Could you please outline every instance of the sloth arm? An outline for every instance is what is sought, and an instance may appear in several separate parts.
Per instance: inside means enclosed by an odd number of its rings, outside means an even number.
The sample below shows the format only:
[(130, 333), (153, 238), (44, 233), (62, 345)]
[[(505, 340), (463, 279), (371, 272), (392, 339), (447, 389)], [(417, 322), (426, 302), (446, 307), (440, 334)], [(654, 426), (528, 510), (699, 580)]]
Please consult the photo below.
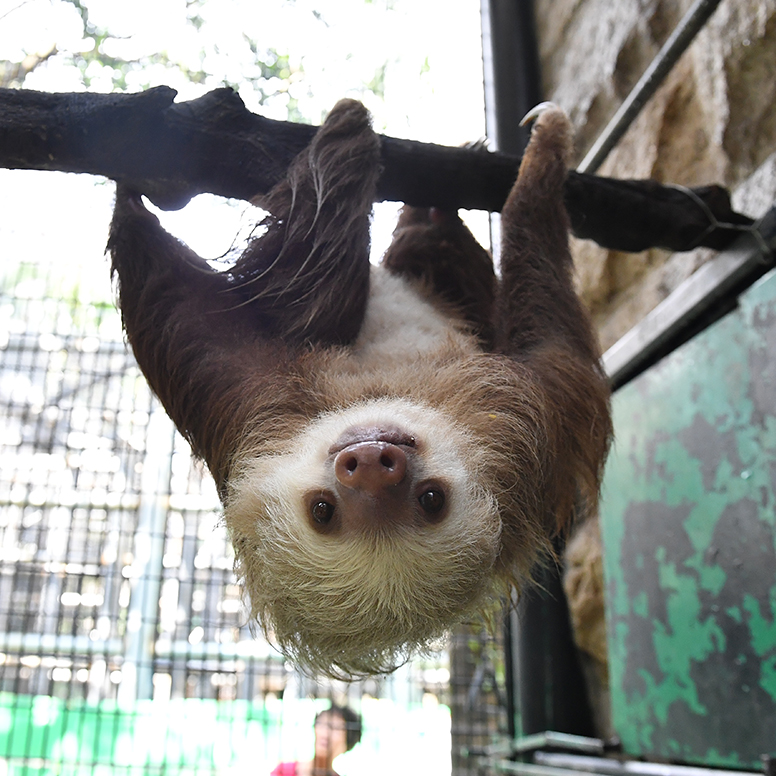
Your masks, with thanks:
[(109, 241), (113, 273), (118, 276), (119, 302), (127, 335), (141, 369), (172, 419), (200, 457), (204, 457), (220, 486), (224, 484), (232, 456), (249, 424), (304, 413), (297, 382), (299, 355), (314, 346), (344, 343), (354, 339), (360, 329), (368, 293), (369, 216), (379, 165), (379, 142), (372, 130), (366, 110), (356, 101), (343, 100), (334, 108), (309, 147), (295, 159), (285, 180), (260, 202), (270, 213), (232, 270), (218, 273), (192, 251), (165, 231), (133, 190), (119, 183)]
[(566, 161), (570, 147), (570, 125), (564, 113), (553, 106), (540, 114), (523, 158), (518, 176), (501, 214), (502, 249), (501, 266), (502, 278), (499, 291), (500, 347), (515, 358), (530, 357), (531, 351), (551, 343), (590, 364), (598, 363), (598, 349), (587, 314), (573, 288), (573, 264), (568, 245), (569, 221), (563, 201), (563, 187), (567, 172)]
[(336, 104), (308, 147), (291, 163), (285, 180), (256, 202), (270, 213), (261, 225), (265, 232), (251, 242), (234, 268), (235, 286), (269, 319), (271, 333), (289, 343), (348, 344), (354, 341), (361, 327), (369, 291), (369, 231), (371, 211), (380, 169), (380, 141), (372, 129), (369, 114), (360, 102), (344, 99)]
[(576, 507), (585, 504), (588, 510), (595, 509), (602, 469), (611, 436), (608, 384), (600, 366), (598, 345), (589, 318), (573, 288), (573, 264), (568, 245), (568, 219), (563, 202), (563, 188), (571, 139), (568, 117), (554, 105), (539, 115), (522, 161), (518, 178), (502, 211), (501, 228), (502, 236), (501, 275), (497, 298), (497, 350), (509, 356), (543, 396), (546, 445), (544, 451), (548, 522), (558, 528), (566, 527)]

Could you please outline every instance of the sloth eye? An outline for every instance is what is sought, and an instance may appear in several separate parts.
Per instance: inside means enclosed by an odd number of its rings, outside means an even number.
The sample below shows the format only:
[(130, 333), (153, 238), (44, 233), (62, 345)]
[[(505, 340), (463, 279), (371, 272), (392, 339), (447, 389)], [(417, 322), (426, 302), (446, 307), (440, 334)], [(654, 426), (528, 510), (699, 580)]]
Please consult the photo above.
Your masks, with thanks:
[(312, 503), (311, 512), (313, 519), (316, 523), (324, 525), (330, 522), (334, 514), (335, 509), (334, 505), (324, 500), (319, 500)]
[(443, 491), (435, 488), (430, 488), (418, 497), (418, 501), (423, 511), (430, 515), (436, 515), (445, 507), (445, 496)]

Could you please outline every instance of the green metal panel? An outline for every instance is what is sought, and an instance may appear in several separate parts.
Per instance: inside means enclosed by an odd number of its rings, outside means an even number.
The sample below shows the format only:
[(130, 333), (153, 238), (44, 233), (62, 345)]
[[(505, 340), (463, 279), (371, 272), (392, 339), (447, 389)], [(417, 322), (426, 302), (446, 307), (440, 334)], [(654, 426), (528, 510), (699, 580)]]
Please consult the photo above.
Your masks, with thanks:
[(716, 766), (761, 767), (760, 755), (776, 751), (776, 276), (771, 272), (742, 296), (740, 307), (621, 390), (614, 397), (616, 444), (604, 480), (602, 523), (614, 727), (628, 754)]

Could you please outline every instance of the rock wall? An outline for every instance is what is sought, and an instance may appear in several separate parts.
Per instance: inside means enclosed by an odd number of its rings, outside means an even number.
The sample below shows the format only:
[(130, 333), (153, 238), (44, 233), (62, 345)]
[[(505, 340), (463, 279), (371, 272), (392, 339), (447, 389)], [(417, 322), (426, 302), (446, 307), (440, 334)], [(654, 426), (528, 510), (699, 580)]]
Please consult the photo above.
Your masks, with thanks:
[[(599, 171), (603, 176), (647, 178), (689, 186), (718, 182), (731, 189), (735, 208), (757, 218), (776, 200), (776, 0), (724, 0)], [(534, 0), (545, 97), (563, 106), (570, 114), (575, 127), (579, 162), (692, 3), (686, 0)], [(713, 254), (705, 250), (672, 255), (658, 249), (631, 255), (602, 249), (587, 241), (574, 241), (580, 291), (592, 311), (606, 349)]]

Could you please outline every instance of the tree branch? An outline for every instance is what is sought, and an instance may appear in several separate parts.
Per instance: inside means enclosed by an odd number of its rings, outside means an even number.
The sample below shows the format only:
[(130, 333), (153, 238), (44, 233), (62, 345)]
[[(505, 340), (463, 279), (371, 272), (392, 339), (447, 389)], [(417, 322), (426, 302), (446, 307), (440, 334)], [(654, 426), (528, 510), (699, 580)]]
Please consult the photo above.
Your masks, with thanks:
[[(273, 120), (249, 112), (235, 91), (222, 87), (192, 101), (174, 103), (176, 91), (165, 86), (139, 93), (125, 94), (68, 93), (58, 94), (0, 88), (0, 166), (15, 169), (55, 170), (95, 174), (130, 183), (163, 209), (179, 209), (195, 195), (205, 192), (247, 200), (266, 192), (282, 178), (291, 159), (309, 143), (317, 127)], [(574, 232), (612, 249), (635, 251), (655, 246), (682, 251), (701, 245), (720, 249), (738, 235), (734, 225), (749, 225), (753, 220), (732, 211), (727, 191), (716, 185), (693, 190), (705, 207), (680, 190), (650, 181), (622, 181), (571, 172), (567, 181), (566, 200)], [(383, 172), (378, 185), (378, 199), (403, 201), (417, 206), (501, 210), (520, 164), (517, 157), (475, 149), (449, 147), (385, 137), (381, 137)], [(712, 227), (706, 207), (719, 224)]]

